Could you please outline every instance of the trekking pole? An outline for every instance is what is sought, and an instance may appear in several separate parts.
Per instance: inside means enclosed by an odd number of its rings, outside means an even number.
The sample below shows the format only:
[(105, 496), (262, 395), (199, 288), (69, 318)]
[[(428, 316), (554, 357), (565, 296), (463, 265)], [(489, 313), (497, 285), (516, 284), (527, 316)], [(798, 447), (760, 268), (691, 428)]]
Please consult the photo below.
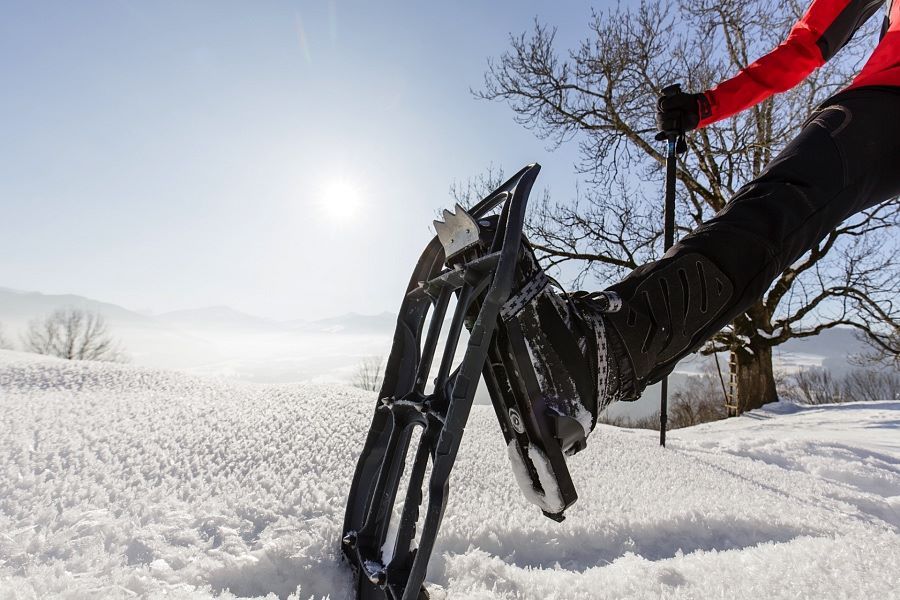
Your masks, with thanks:
[[(665, 132), (667, 143), (664, 214), (664, 250), (668, 251), (674, 243), (675, 215), (675, 197), (677, 154), (684, 151), (683, 131), (680, 127), (676, 130)], [(660, 446), (665, 447), (666, 441), (667, 417), (668, 375), (662, 379), (660, 389)], [(681, 87), (678, 83), (665, 87), (662, 91), (663, 96), (672, 96), (681, 92)]]

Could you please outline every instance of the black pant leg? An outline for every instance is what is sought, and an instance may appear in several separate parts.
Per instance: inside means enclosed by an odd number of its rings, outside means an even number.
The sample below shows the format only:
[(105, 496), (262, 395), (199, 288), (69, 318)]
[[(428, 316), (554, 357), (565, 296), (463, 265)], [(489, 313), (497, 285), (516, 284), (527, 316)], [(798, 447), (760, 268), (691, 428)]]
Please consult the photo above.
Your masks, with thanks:
[(678, 360), (696, 349), (760, 298), (782, 272), (849, 216), (900, 194), (900, 88), (862, 88), (838, 94), (818, 109), (799, 133), (755, 180), (742, 187), (721, 212), (673, 246), (662, 259), (638, 268), (622, 281), (608, 288), (622, 297), (624, 309), (608, 317), (630, 357), (639, 389), (668, 375)]

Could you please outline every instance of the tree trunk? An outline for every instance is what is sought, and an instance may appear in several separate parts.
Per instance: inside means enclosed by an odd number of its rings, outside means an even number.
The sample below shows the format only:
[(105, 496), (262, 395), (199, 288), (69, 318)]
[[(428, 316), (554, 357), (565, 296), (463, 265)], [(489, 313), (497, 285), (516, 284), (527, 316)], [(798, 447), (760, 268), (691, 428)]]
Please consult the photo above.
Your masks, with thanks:
[(772, 358), (772, 348), (768, 346), (753, 346), (749, 349), (743, 348), (736, 351), (737, 371), (737, 381), (736, 398), (738, 409), (738, 414), (758, 408), (768, 403), (778, 401), (773, 371)]

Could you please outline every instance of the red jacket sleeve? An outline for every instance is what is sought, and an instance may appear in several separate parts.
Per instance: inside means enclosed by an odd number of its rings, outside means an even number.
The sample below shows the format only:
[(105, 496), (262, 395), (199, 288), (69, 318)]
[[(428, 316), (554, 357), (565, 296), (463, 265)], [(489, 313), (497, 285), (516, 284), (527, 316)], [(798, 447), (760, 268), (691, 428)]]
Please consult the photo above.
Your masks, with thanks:
[(852, 11), (859, 2), (852, 0), (814, 0), (806, 12), (790, 31), (787, 39), (772, 51), (739, 72), (736, 76), (721, 83), (705, 93), (710, 106), (699, 123), (701, 127), (733, 115), (768, 98), (776, 93), (786, 91), (799, 83), (816, 68), (825, 63), (824, 51), (832, 55), (838, 48), (825, 50), (821, 41), (827, 39), (826, 34), (843, 12)]

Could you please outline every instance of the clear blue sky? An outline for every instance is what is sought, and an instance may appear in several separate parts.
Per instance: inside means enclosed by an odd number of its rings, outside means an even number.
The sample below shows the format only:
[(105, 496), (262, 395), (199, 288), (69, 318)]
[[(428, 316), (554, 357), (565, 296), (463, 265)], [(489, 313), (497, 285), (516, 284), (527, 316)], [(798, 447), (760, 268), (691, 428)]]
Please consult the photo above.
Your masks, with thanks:
[[(558, 26), (561, 48), (586, 37), (592, 2), (364, 2), (335, 0), (280, 2), (3, 2), (0, 14), (0, 286), (51, 293), (76, 293), (138, 309), (160, 311), (220, 304), (274, 318), (314, 318), (344, 313), (395, 310), (410, 270), (430, 234), (428, 227), (437, 209), (447, 204), (449, 183), (482, 172), (491, 162), (510, 174), (532, 160), (545, 165), (540, 182), (560, 198), (574, 190), (573, 147), (549, 153), (547, 145), (516, 124), (507, 106), (473, 99), (468, 88), (480, 86), (487, 59), (507, 49), (509, 34), (529, 30), (535, 17)], [(341, 218), (322, 205), (337, 193), (356, 197)]]

